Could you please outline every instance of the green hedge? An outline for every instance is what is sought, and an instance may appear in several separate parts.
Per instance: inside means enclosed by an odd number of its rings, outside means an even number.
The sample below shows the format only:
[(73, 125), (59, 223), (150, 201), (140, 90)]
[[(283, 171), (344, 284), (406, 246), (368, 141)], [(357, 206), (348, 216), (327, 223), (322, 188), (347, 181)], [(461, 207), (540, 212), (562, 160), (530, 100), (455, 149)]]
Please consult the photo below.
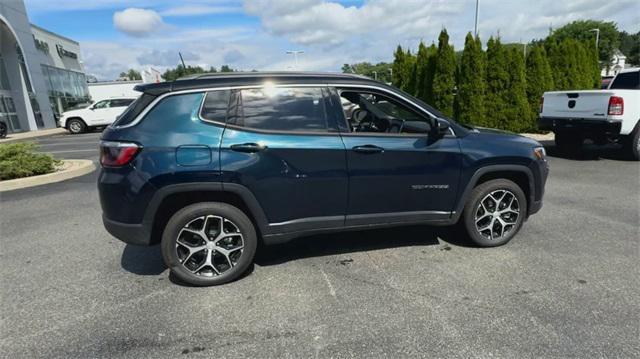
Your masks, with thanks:
[(57, 166), (62, 162), (50, 156), (52, 155), (34, 152), (38, 149), (34, 143), (13, 143), (11, 144), (0, 144), (0, 180), (6, 180), (26, 177), (50, 173), (55, 171)]

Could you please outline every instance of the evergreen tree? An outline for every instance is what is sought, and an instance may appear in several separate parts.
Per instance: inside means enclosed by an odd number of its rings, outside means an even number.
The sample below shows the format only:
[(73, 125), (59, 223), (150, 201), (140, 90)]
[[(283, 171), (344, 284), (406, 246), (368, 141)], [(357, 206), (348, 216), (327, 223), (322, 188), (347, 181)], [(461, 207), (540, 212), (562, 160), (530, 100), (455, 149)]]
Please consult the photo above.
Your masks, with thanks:
[(392, 66), (392, 83), (395, 87), (400, 88), (404, 87), (403, 86), (404, 75), (403, 77), (405, 62), (405, 53), (402, 49), (399, 44), (394, 54), (394, 60)]
[(526, 89), (530, 112), (529, 120), (526, 126), (528, 130), (535, 130), (537, 125), (537, 120), (539, 112), (539, 102), (544, 92), (554, 88), (553, 78), (544, 48), (536, 44), (528, 53), (526, 60)]
[(457, 98), (458, 120), (463, 123), (469, 124), (486, 125), (484, 118), (486, 110), (485, 105), (486, 76), (485, 75), (486, 65), (479, 38), (474, 39), (470, 32), (466, 36), (464, 48), (460, 62)]
[(433, 42), (427, 50), (427, 63), (425, 71), (425, 78), (424, 101), (430, 104), (434, 103), (433, 87), (433, 83), (435, 72), (436, 63), (438, 54), (436, 45)]
[(414, 67), (414, 71), (416, 76), (416, 87), (415, 96), (426, 102), (426, 79), (428, 62), (429, 56), (428, 49), (421, 40), (418, 49), (416, 57), (416, 62)]
[(509, 74), (508, 87), (503, 90), (507, 93), (505, 104), (507, 105), (506, 111), (505, 122), (501, 124), (500, 128), (516, 132), (520, 132), (535, 129), (529, 126), (530, 116), (530, 108), (527, 100), (525, 67), (523, 54), (518, 48), (511, 48), (507, 53)]
[(433, 105), (440, 111), (447, 116), (453, 116), (454, 93), (455, 81), (456, 61), (454, 49), (449, 43), (449, 36), (444, 28), (439, 36), (437, 55), (435, 66), (435, 70), (433, 82)]
[(506, 100), (508, 96), (509, 87), (509, 81), (508, 60), (507, 55), (499, 39), (494, 39), (492, 36), (487, 43), (487, 67), (486, 71), (487, 87), (485, 102), (486, 113), (485, 118), (485, 123), (487, 127), (499, 127), (506, 122), (507, 110)]
[(415, 94), (417, 82), (417, 75), (415, 66), (416, 62), (416, 57), (411, 54), (410, 50), (407, 51), (404, 57), (404, 63), (402, 69), (402, 85), (401, 89), (410, 94)]
[(595, 89), (599, 89), (601, 86), (601, 74), (599, 58), (598, 51), (594, 43), (586, 43), (583, 45), (587, 48), (588, 64), (588, 70), (590, 74), (591, 84), (591, 88)]

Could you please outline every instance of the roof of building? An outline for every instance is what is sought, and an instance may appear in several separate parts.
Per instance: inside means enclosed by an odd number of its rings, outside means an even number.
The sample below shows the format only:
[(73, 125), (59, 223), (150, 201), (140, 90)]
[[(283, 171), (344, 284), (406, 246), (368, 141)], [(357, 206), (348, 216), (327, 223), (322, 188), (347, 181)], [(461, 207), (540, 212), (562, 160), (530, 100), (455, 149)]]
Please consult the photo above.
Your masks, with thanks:
[(340, 73), (320, 72), (231, 72), (227, 73), (212, 73), (191, 75), (184, 77), (172, 82), (165, 82), (139, 85), (135, 87), (136, 90), (156, 95), (173, 91), (213, 87), (227, 87), (236, 86), (253, 85), (267, 81), (275, 83), (281, 83), (294, 82), (297, 84), (326, 82), (327, 83), (336, 81), (354, 83), (371, 83), (382, 84), (382, 83), (361, 75)]

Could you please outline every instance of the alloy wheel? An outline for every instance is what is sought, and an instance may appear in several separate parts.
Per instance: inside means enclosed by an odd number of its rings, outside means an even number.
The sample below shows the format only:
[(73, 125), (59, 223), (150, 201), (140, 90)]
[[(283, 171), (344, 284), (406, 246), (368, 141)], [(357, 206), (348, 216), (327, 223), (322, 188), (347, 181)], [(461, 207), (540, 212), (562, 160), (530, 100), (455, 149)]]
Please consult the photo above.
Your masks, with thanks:
[(176, 250), (180, 264), (194, 275), (209, 277), (221, 275), (235, 266), (242, 255), (244, 244), (244, 238), (238, 226), (228, 219), (213, 215), (206, 215), (192, 220), (181, 229), (176, 240)]
[(69, 127), (71, 131), (75, 133), (80, 132), (81, 128), (81, 124), (76, 121), (74, 121), (70, 123)]
[(515, 194), (507, 190), (496, 190), (485, 196), (479, 203), (475, 213), (475, 223), (476, 229), (480, 235), (490, 240), (500, 240), (509, 234), (517, 225), (520, 214), (520, 209), (518, 200)]

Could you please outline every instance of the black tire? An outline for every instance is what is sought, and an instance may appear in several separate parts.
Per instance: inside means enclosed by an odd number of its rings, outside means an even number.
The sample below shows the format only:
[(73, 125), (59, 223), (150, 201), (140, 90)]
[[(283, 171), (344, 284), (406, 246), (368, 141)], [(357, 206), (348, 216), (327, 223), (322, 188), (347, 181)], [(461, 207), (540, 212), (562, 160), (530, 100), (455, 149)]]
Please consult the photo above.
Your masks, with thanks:
[(7, 132), (8, 132), (7, 126), (4, 122), (0, 121), (0, 138), (5, 138), (7, 136)]
[[(481, 184), (474, 188), (465, 206), (461, 223), (469, 237), (476, 245), (483, 247), (491, 247), (503, 245), (511, 240), (520, 230), (527, 215), (527, 200), (525, 195), (521, 188), (515, 183), (506, 179), (496, 179)], [(479, 219), (480, 227), (489, 225), (493, 228), (481, 232), (476, 225), (476, 214), (480, 218), (484, 218), (480, 204), (482, 200), (492, 201), (486, 197), (491, 194), (499, 195), (505, 193), (504, 203), (507, 204), (512, 195), (518, 202), (513, 201), (509, 204), (509, 208), (518, 208), (517, 218), (513, 220), (514, 212), (509, 210), (508, 213), (498, 214), (502, 220), (509, 219), (509, 225), (503, 225), (503, 222), (494, 217), (493, 212), (487, 210), (489, 223), (483, 223), (484, 219)], [(501, 227), (503, 231), (503, 235), (498, 238), (494, 238), (494, 233), (498, 234)], [(499, 203), (495, 208), (501, 208)], [(506, 207), (501, 209), (505, 211)], [(498, 224), (494, 225), (497, 220)]]
[(84, 133), (87, 129), (87, 127), (83, 120), (76, 118), (75, 118), (68, 120), (68, 121), (66, 125), (68, 131), (72, 134), (79, 134)]
[[(175, 277), (186, 283), (197, 286), (208, 286), (224, 284), (236, 279), (245, 273), (253, 262), (258, 241), (255, 229), (250, 219), (239, 209), (228, 204), (215, 202), (204, 202), (187, 206), (175, 213), (167, 223), (162, 236), (161, 247), (163, 258), (165, 263)], [(231, 257), (238, 254), (238, 250), (226, 256), (219, 252), (213, 247), (192, 252), (185, 244), (178, 245), (178, 237), (183, 235), (192, 236), (189, 232), (182, 233), (183, 227), (196, 223), (194, 228), (198, 228), (200, 220), (207, 216), (217, 216), (228, 220), (225, 225), (231, 224), (234, 231), (226, 232), (231, 234), (240, 233), (243, 247), (233, 265)], [(194, 236), (188, 240), (196, 239), (197, 245), (193, 247), (211, 244), (216, 241), (208, 241), (199, 236)], [(191, 270), (202, 265), (206, 265), (203, 269), (195, 273)], [(184, 254), (185, 250), (194, 253), (189, 260)], [(203, 219), (202, 231), (207, 231), (207, 222)], [(180, 242), (189, 242), (184, 237), (180, 237)], [(210, 258), (213, 266), (204, 263)], [(183, 264), (180, 257), (182, 252), (182, 260), (186, 259)], [(217, 237), (225, 238), (225, 234)]]
[(584, 139), (579, 134), (575, 134), (566, 132), (555, 132), (555, 142), (557, 149), (560, 153), (571, 155), (576, 155), (580, 153), (581, 149)]
[(629, 135), (625, 137), (624, 141), (624, 145), (623, 147), (625, 152), (631, 159), (636, 161), (640, 160), (640, 121)]

